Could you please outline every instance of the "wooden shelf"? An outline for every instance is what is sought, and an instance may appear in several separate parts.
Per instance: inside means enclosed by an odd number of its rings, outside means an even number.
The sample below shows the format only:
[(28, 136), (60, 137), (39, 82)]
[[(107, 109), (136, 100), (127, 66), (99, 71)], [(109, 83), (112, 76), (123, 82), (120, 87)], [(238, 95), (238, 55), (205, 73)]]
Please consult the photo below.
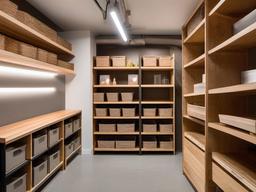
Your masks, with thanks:
[(205, 122), (202, 120), (186, 115), (183, 115), (183, 118), (188, 119), (203, 126), (205, 126)]
[(142, 101), (141, 104), (174, 104), (174, 102), (172, 101)]
[(164, 85), (166, 84), (144, 84), (140, 86), (143, 88), (173, 88), (174, 86), (175, 85), (169, 84)]
[(77, 153), (81, 150), (82, 146), (81, 145), (71, 153), (66, 159), (66, 161), (67, 161)]
[(142, 70), (154, 71), (161, 70), (172, 70), (175, 68), (171, 67), (162, 67), (158, 66), (160, 67), (141, 67)]
[(116, 71), (121, 70), (127, 71), (125, 70), (130, 71), (139, 70), (139, 67), (93, 67), (94, 70), (118, 70)]
[(247, 93), (256, 92), (256, 83), (251, 83), (249, 84), (242, 84), (231, 86), (218, 88), (214, 89), (210, 89), (209, 92), (209, 94), (220, 94), (237, 93)]
[(184, 65), (184, 68), (189, 68), (192, 67), (190, 68), (195, 67), (204, 67), (205, 53), (203, 54), (190, 62)]
[(243, 140), (249, 142), (253, 144), (256, 144), (256, 135), (252, 134), (251, 134), (248, 132), (229, 126), (219, 123), (208, 123), (208, 126), (211, 128), (219, 131), (233, 136)]
[(141, 116), (141, 119), (173, 119), (173, 117), (171, 117), (165, 116), (167, 117), (159, 116), (153, 116), (151, 117)]
[(95, 148), (94, 150), (97, 152), (135, 152), (139, 151), (139, 148), (121, 148), (123, 149), (119, 148)]
[(174, 133), (172, 132), (141, 132), (141, 135), (174, 135)]
[(94, 85), (94, 88), (137, 88), (140, 86), (138, 85)]
[(10, 36), (14, 37), (19, 40), (26, 42), (30, 44), (53, 52), (58, 54), (63, 57), (62, 59), (66, 58), (66, 59), (70, 60), (74, 57), (73, 53), (69, 50), (56, 42), (50, 39), (46, 36), (40, 33), (26, 25), (17, 20), (17, 19), (10, 16), (4, 12), (0, 10), (0, 24), (1, 22), (0, 28), (1, 32)]
[(195, 29), (184, 39), (184, 43), (204, 43), (205, 31), (205, 19), (203, 19)]
[(139, 135), (139, 132), (94, 132), (94, 135)]
[(174, 152), (174, 149), (170, 148), (171, 149), (156, 148), (142, 148), (141, 151), (146, 152)]
[(201, 96), (199, 97), (205, 96), (205, 93), (191, 93), (187, 94), (184, 94), (184, 97), (196, 97)]
[(126, 104), (124, 105), (129, 104), (139, 104), (139, 101), (124, 102), (121, 101), (117, 102), (109, 102), (105, 101), (107, 102), (94, 102), (92, 103), (96, 105), (99, 104), (104, 104), (105, 106), (105, 104), (109, 105), (116, 104)]
[(250, 189), (252, 191), (256, 191), (256, 169), (255, 165), (256, 161), (255, 160), (255, 154), (247, 154), (243, 153), (231, 154), (224, 154), (216, 152), (213, 152), (212, 155), (213, 160), (217, 163), (227, 172)]
[(201, 134), (203, 133), (192, 132), (186, 131), (184, 134), (185, 137), (200, 148), (201, 150), (205, 151), (205, 135)]
[(28, 67), (34, 69), (44, 70), (52, 72), (59, 74), (70, 76), (74, 76), (75, 74), (75, 72), (71, 70), (54, 65), (43, 62), (27, 57), (3, 50), (0, 49), (0, 62), (6, 63), (9, 64), (20, 67)]
[(133, 117), (122, 117), (124, 116), (118, 117), (112, 117), (108, 116), (106, 117), (102, 117), (94, 116), (94, 119), (111, 119), (109, 120), (114, 119), (139, 119), (139, 116)]

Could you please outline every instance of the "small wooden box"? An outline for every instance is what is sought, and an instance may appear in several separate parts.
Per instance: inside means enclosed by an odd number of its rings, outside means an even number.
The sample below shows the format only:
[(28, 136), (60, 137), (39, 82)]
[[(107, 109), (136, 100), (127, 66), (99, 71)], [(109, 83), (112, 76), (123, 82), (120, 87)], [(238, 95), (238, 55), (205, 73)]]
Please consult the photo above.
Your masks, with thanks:
[(134, 132), (135, 130), (135, 124), (117, 124), (117, 132)]
[(155, 124), (143, 124), (143, 132), (157, 132), (157, 125)]
[(162, 56), (160, 57), (159, 58), (159, 66), (162, 67), (172, 67), (174, 65), (173, 61), (173, 57), (167, 56)]
[(107, 109), (105, 108), (96, 108), (96, 116), (102, 117), (106, 117), (107, 115)]
[(124, 56), (113, 56), (112, 58), (111, 56), (112, 62), (112, 66), (115, 67), (125, 67), (126, 65), (126, 57)]
[(152, 117), (156, 116), (156, 108), (144, 108), (143, 111), (143, 115), (147, 117)]
[(160, 148), (165, 149), (172, 149), (173, 147), (173, 141), (160, 141)]
[(118, 100), (118, 93), (106, 93), (107, 97), (107, 101), (110, 102), (118, 102), (119, 98)]
[(54, 53), (48, 52), (47, 62), (54, 65), (57, 65), (58, 63), (57, 55)]
[(121, 109), (119, 108), (110, 108), (109, 110), (111, 118), (112, 117), (120, 117), (121, 115)]
[(6, 50), (13, 53), (19, 54), (19, 42), (15, 40), (5, 36), (4, 38), (5, 40), (4, 39), (5, 43), (5, 50)]
[(99, 140), (97, 141), (98, 145), (98, 148), (115, 148), (115, 141), (107, 140)]
[(115, 132), (116, 130), (116, 124), (99, 124), (99, 132)]
[(172, 133), (173, 131), (173, 124), (159, 124), (160, 132), (167, 133)]
[(97, 56), (96, 59), (96, 66), (99, 67), (109, 67), (110, 65), (110, 57), (108, 56)]
[(47, 64), (48, 60), (48, 51), (38, 48), (37, 51), (37, 60), (44, 62), (46, 62)]
[(58, 60), (58, 64), (57, 65), (64, 68), (71, 70), (74, 70), (74, 64), (66, 62), (67, 61)]
[(37, 48), (31, 45), (25, 43), (19, 42), (19, 54), (24, 56), (27, 57), (31, 57), (29, 58), (36, 59), (37, 57)]
[(17, 12), (18, 6), (14, 3), (9, 0), (0, 0), (0, 10), (13, 17), (15, 17)]
[(128, 92), (126, 93), (121, 93), (121, 98), (123, 102), (132, 102), (133, 100), (133, 94), (131, 91), (130, 93)]
[(135, 108), (122, 108), (122, 115), (125, 117), (135, 117)]
[(59, 36), (57, 36), (57, 43), (69, 50), (71, 51), (72, 49), (72, 44), (67, 41), (61, 37)]
[(131, 140), (120, 140), (116, 141), (116, 148), (135, 148), (135, 141)]
[(153, 148), (157, 148), (157, 141), (143, 141), (143, 148), (149, 148), (147, 149)]
[(104, 93), (94, 93), (94, 102), (104, 102)]
[(159, 108), (159, 116), (162, 117), (172, 117), (173, 115), (173, 109), (171, 108)]
[(148, 67), (156, 67), (157, 65), (157, 57), (155, 56), (144, 56), (143, 59), (143, 66)]

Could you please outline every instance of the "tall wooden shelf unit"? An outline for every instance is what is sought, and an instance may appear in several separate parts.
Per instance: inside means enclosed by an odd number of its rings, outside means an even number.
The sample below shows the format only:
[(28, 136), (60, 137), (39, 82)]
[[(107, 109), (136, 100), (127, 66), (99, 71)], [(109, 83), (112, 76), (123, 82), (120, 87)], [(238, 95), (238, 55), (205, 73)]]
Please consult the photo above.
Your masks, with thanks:
[[(255, 167), (256, 159), (255, 151), (256, 135), (247, 131), (220, 123), (219, 114), (224, 114), (242, 117), (250, 117), (255, 115), (255, 96), (256, 88), (255, 83), (241, 84), (241, 72), (247, 70), (256, 69), (255, 58), (256, 37), (255, 34), (256, 24), (255, 22), (238, 33), (233, 33), (233, 24), (256, 8), (256, 2), (252, 0), (239, 1), (229, 0), (203, 0), (183, 27), (183, 147), (184, 151), (183, 158), (183, 171), (197, 191), (205, 192), (214, 192), (217, 188), (223, 191), (256, 191), (256, 174)], [(187, 110), (188, 104), (198, 105), (205, 107), (205, 116), (204, 120), (193, 117), (193, 115), (188, 115)], [(193, 89), (193, 85), (202, 81), (202, 74), (205, 74), (205, 92), (198, 93), (194, 93)], [(197, 25), (187, 35), (187, 29), (197, 21)], [(203, 9), (203, 13), (200, 22), (198, 18)]]
[[(134, 100), (129, 102), (117, 101), (119, 102), (109, 102), (105, 100), (104, 102), (93, 102), (93, 110), (94, 114), (93, 119), (94, 153), (107, 152), (133, 152), (141, 154), (151, 152), (153, 153), (158, 152), (166, 152), (175, 153), (175, 83), (174, 79), (175, 65), (168, 67), (143, 67), (143, 60), (141, 56), (140, 62), (138, 67), (96, 67), (96, 63), (94, 61), (93, 74), (93, 87), (94, 93), (99, 93), (116, 92), (120, 93), (125, 92), (134, 92)], [(110, 108), (136, 107), (136, 115), (133, 117), (113, 117), (109, 116), (105, 117), (101, 117), (95, 116), (95, 111), (97, 107)], [(136, 148), (99, 148), (97, 142), (99, 139), (116, 140), (129, 137), (130, 138), (136, 139)], [(135, 132), (99, 132), (99, 123), (112, 123), (116, 124), (121, 123), (135, 123)], [(148, 122), (157, 124), (162, 123), (168, 123), (173, 124), (173, 131), (164, 133), (159, 131), (155, 132), (143, 132), (143, 124)], [(173, 115), (163, 116), (157, 116), (147, 117), (143, 116), (143, 108), (155, 108), (173, 108)], [(103, 74), (107, 74), (111, 76), (111, 78), (116, 77), (117, 81), (126, 81), (126, 84), (108, 85), (99, 85), (99, 75)], [(153, 74), (163, 74), (167, 76), (170, 84), (153, 84)], [(143, 141), (148, 140), (146, 139), (154, 137), (157, 142), (157, 148), (143, 148)], [(127, 85), (127, 81), (126, 79), (128, 74), (138, 74), (138, 85)], [(160, 148), (160, 141), (164, 141), (167, 140), (173, 140), (173, 146), (169, 148)], [(175, 60), (174, 54), (172, 58), (174, 62)]]

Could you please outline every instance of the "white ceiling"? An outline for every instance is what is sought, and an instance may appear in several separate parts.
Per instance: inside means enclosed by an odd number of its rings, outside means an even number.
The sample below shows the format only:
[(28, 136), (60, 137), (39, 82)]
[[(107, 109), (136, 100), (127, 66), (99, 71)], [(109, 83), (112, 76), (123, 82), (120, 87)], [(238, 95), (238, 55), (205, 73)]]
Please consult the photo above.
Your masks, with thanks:
[[(126, 0), (127, 8), (131, 10), (131, 15), (129, 18), (130, 23), (132, 26), (132, 34), (143, 34), (166, 35), (174, 35), (179, 34), (182, 26), (200, 0)], [(101, 13), (93, 0), (27, 0), (29, 2), (53, 21), (65, 30), (90, 30), (98, 34), (116, 34), (116, 30), (113, 26), (113, 24), (110, 20), (104, 21)]]

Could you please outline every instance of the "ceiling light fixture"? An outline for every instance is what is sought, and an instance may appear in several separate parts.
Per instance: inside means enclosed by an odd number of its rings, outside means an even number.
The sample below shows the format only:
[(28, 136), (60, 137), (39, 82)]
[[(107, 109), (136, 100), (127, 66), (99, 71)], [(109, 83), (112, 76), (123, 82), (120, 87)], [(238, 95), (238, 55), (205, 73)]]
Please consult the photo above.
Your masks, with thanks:
[(111, 16), (121, 36), (123, 40), (123, 41), (127, 42), (128, 40), (127, 36), (121, 23), (119, 18), (118, 17), (117, 13), (115, 12), (117, 11), (112, 10), (110, 13)]

